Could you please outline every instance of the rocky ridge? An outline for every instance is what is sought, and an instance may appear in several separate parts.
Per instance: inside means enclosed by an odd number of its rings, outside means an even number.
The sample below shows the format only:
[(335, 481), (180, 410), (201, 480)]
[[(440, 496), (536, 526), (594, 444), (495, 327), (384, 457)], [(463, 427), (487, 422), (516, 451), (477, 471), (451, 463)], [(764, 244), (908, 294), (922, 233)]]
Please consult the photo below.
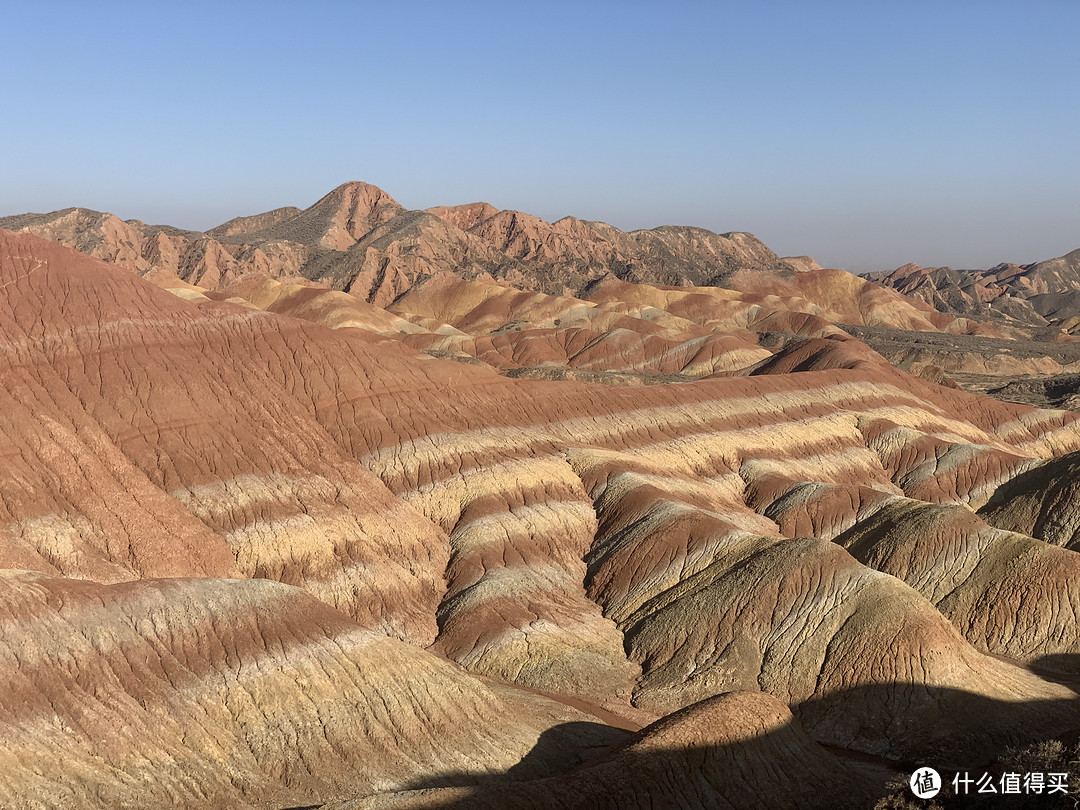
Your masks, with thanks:
[(1080, 324), (1080, 249), (1064, 256), (1024, 265), (1000, 264), (987, 270), (955, 270), (949, 267), (925, 268), (911, 263), (888, 273), (863, 274), (866, 278), (895, 289), (910, 297), (921, 299), (943, 313), (998, 322), (1005, 326), (1017, 328), (1029, 334), (1038, 333), (1049, 339), (1075, 335)]
[(281, 208), (254, 216), (239, 217), (203, 233), (122, 220), (111, 214), (79, 209), (0, 218), (0, 228), (30, 233), (164, 280), (175, 278), (205, 289), (219, 289), (253, 273), (276, 278), (307, 279), (384, 307), (427, 278), (449, 273), (467, 280), (492, 279), (519, 289), (559, 296), (585, 297), (592, 284), (605, 279), (664, 286), (726, 287), (761, 295), (778, 295), (792, 308), (836, 320), (833, 307), (844, 301), (846, 322), (946, 331), (987, 333), (985, 328), (970, 320), (945, 317), (928, 305), (913, 302), (837, 270), (822, 270), (810, 257), (796, 257), (788, 264), (749, 233), (718, 234), (698, 227), (668, 226), (626, 233), (606, 224), (565, 217), (551, 224), (534, 216), (481, 203), (408, 211), (381, 188), (354, 181), (340, 186), (306, 209)]

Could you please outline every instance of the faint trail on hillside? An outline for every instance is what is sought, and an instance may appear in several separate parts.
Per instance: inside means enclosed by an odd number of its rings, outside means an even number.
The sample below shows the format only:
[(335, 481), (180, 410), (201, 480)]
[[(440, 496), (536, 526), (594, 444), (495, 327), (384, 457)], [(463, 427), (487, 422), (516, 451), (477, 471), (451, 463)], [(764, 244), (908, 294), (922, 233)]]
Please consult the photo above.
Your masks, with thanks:
[[(34, 267), (30, 268), (24, 275), (19, 276), (0, 285), (0, 290), (27, 278), (42, 267), (47, 265), (47, 261), (43, 259), (36, 259), (37, 263)], [(30, 259), (34, 257), (20, 256), (14, 256), (11, 258), (24, 259)]]

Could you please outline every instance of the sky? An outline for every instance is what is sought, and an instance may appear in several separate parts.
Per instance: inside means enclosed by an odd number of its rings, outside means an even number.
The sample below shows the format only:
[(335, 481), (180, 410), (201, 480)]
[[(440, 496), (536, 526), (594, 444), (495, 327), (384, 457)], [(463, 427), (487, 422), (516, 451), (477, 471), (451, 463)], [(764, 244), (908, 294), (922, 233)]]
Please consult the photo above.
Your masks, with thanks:
[(631, 229), (677, 224), (752, 232), (780, 255), (811, 255), (824, 265), (859, 271), (892, 269), (907, 262), (970, 268), (1050, 258), (1080, 248), (1080, 1), (911, 1), (643, 3), (104, 2), (0, 2), (0, 216), (78, 206), (196, 230), (284, 205), (308, 206), (342, 182), (359, 179), (380, 186), (409, 209), (483, 201), (553, 220), (569, 215)]

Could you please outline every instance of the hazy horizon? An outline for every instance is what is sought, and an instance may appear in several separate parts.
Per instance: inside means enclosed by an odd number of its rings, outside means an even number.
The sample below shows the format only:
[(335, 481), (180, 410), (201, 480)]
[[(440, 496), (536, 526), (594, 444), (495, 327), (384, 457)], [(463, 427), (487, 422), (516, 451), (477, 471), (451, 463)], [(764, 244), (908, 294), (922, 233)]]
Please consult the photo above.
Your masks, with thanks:
[(752, 232), (780, 255), (811, 255), (822, 264), (856, 271), (889, 270), (907, 262), (970, 268), (1050, 259), (1080, 247), (1075, 197), (1080, 178), (1078, 83), (1080, 60), (1070, 42), (1080, 11), (1072, 2), (867, 5), (771, 3), (737, 5), (553, 4), (544, 11), (479, 3), (453, 7), (420, 3), (403, 10), (317, 2), (299, 12), (284, 4), (191, 4), (181, 10), (124, 3), (11, 8), (0, 36), (0, 61), (10, 78), (8, 126), (0, 130), (0, 216), (78, 206), (195, 230), (285, 205), (305, 207), (348, 179), (374, 183), (411, 209), (483, 201), (554, 220), (567, 215), (607, 222), (625, 230), (676, 224)]

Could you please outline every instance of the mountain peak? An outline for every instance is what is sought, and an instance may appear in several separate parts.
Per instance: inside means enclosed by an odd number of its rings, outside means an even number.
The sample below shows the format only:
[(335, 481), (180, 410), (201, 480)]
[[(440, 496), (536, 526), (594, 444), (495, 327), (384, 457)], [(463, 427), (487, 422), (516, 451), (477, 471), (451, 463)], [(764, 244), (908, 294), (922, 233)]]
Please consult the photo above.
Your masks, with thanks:
[(377, 186), (361, 181), (348, 181), (335, 188), (323, 197), (316, 205), (321, 204), (324, 200), (337, 199), (372, 200), (387, 202), (401, 206), (386, 192)]
[(315, 203), (282, 225), (277, 236), (304, 244), (316, 244), (320, 247), (332, 250), (346, 250), (361, 239), (375, 227), (405, 210), (396, 200), (377, 186), (353, 180), (338, 186)]

